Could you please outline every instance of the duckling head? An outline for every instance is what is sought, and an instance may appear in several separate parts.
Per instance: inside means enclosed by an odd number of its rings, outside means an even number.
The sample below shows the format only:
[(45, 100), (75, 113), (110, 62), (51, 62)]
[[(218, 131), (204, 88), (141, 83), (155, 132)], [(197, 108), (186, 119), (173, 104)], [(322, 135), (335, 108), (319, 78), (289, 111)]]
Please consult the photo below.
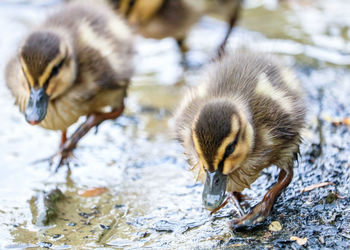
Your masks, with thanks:
[(225, 197), (226, 186), (228, 175), (237, 169), (240, 165), (247, 157), (253, 145), (253, 128), (249, 120), (249, 115), (242, 105), (238, 105), (228, 100), (222, 99), (218, 99), (210, 102), (204, 105), (193, 125), (193, 129), (192, 133), (194, 145), (198, 155), (200, 164), (206, 173), (206, 179), (202, 196), (205, 207), (209, 210), (213, 210), (221, 205)]
[(29, 98), (25, 110), (25, 117), (28, 123), (34, 125), (40, 123), (46, 116), (49, 101), (54, 99), (61, 95), (68, 88), (72, 85), (76, 77), (76, 65), (71, 47), (67, 40), (55, 33), (48, 31), (36, 31), (38, 32), (31, 33), (24, 42), (19, 51), (19, 57), (24, 76), (28, 84)]

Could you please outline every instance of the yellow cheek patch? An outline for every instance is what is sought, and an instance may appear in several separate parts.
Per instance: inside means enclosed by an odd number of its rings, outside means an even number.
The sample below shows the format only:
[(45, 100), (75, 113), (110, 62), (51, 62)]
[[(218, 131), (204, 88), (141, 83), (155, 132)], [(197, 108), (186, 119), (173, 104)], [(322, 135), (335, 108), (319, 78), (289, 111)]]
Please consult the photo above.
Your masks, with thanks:
[[(192, 131), (192, 136), (195, 148), (198, 155), (201, 167), (205, 169), (208, 169), (208, 164), (205, 159), (204, 156), (204, 155), (200, 146), (199, 140), (198, 139), (194, 131)], [(204, 166), (204, 162), (205, 163), (207, 167)]]
[(238, 154), (238, 157), (233, 158), (235, 159), (228, 158), (225, 160), (223, 169), (222, 173), (226, 175), (227, 175), (232, 172), (239, 168), (239, 166), (238, 162), (241, 162), (242, 154)]
[(55, 92), (60, 85), (59, 83), (58, 85), (58, 80), (57, 82), (54, 78), (53, 80), (50, 80), (50, 82), (46, 90), (46, 94), (50, 96), (51, 98)]
[(268, 79), (265, 73), (263, 73), (259, 75), (258, 82), (255, 90), (257, 94), (263, 95), (271, 99), (277, 103), (283, 110), (289, 113), (292, 113), (293, 109), (293, 107), (292, 100), (285, 95), (287, 94), (283, 91), (274, 87)]
[(34, 81), (34, 80), (30, 73), (29, 72), (28, 68), (24, 60), (21, 57), (20, 61), (21, 61), (22, 68), (24, 72), (23, 72), (25, 77), (29, 84), (29, 85), (33, 87), (35, 82)]

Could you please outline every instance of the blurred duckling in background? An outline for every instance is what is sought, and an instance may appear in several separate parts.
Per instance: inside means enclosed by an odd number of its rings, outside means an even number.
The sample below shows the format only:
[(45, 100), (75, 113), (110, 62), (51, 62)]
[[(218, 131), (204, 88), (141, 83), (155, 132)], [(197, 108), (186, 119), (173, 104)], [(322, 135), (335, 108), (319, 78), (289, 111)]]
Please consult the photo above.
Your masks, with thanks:
[[(42, 25), (30, 33), (24, 40), (18, 51), (18, 55), (14, 56), (9, 62), (6, 69), (6, 82), (27, 122), (33, 125), (37, 124), (46, 129), (62, 131), (62, 138), (59, 153), (58, 167), (68, 157), (79, 141), (92, 127), (97, 126), (105, 120), (114, 119), (122, 114), (128, 85), (133, 72), (132, 60), (133, 56), (133, 40), (131, 32), (123, 20), (107, 7), (90, 3), (73, 3), (61, 7), (55, 12), (50, 15)], [(66, 133), (68, 128), (82, 116), (87, 116), (86, 120), (67, 140)]]
[(177, 138), (183, 145), (189, 164), (198, 170), (198, 178), (205, 182), (203, 193), (203, 203), (208, 210), (217, 210), (223, 202), (225, 197), (225, 191), (232, 192), (239, 200), (243, 195), (239, 193), (249, 187), (258, 177), (263, 169), (275, 164), (280, 170), (278, 181), (266, 194), (260, 203), (255, 206), (248, 214), (233, 221), (233, 227), (237, 228), (256, 225), (268, 216), (276, 199), (292, 180), (293, 174), (293, 163), (297, 160), (301, 138), (301, 131), (305, 125), (305, 106), (302, 92), (295, 77), (291, 71), (265, 55), (260, 55), (242, 51), (232, 55), (226, 56), (214, 65), (208, 78), (204, 83), (189, 91), (182, 103), (175, 117), (175, 124)]
[(241, 0), (168, 0), (109, 0), (113, 7), (126, 18), (131, 25), (142, 35), (147, 38), (162, 39), (162, 38), (171, 37), (175, 38), (183, 54), (187, 51), (184, 41), (189, 31), (200, 18), (205, 15), (212, 15), (223, 19), (228, 22), (229, 26), (224, 39), (219, 48), (218, 53), (221, 54), (224, 52), (225, 45), (238, 18), (241, 5)]

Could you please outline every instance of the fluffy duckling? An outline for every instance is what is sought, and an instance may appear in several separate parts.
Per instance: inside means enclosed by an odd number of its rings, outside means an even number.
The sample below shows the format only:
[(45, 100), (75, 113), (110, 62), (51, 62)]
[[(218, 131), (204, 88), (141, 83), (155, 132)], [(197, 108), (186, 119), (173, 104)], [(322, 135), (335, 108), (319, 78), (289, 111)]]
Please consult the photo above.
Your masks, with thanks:
[(221, 17), (229, 23), (229, 28), (223, 41), (220, 46), (219, 52), (222, 53), (228, 38), (238, 18), (240, 8), (241, 0), (202, 0), (198, 1), (188, 0), (179, 0), (175, 1), (171, 0), (109, 0), (110, 2), (117, 11), (126, 17), (129, 23), (134, 26), (136, 30), (145, 37), (150, 38), (161, 39), (167, 37), (172, 37), (176, 39), (182, 52), (186, 52), (187, 49), (184, 45), (184, 41), (191, 27), (203, 16), (209, 14)]
[[(6, 70), (6, 82), (27, 122), (33, 125), (37, 124), (46, 129), (62, 131), (59, 166), (75, 147), (80, 139), (93, 127), (108, 119), (115, 119), (123, 112), (124, 104), (123, 104), (130, 78), (133, 71), (132, 61), (133, 53), (133, 38), (128, 26), (106, 6), (89, 3), (74, 3), (64, 5), (52, 14), (37, 28), (28, 34), (19, 48), (18, 54), (9, 61)], [(82, 116), (87, 116), (87, 120), (67, 139), (66, 134), (67, 128), (77, 121)]]
[(205, 207), (210, 210), (215, 210), (223, 203), (226, 190), (242, 197), (241, 191), (249, 187), (256, 180), (263, 169), (275, 164), (280, 170), (278, 181), (266, 194), (260, 203), (253, 208), (250, 213), (234, 221), (232, 226), (237, 227), (253, 226), (262, 221), (268, 216), (277, 197), (291, 182), (293, 174), (293, 163), (297, 158), (301, 141), (300, 133), (305, 124), (305, 108), (303, 93), (293, 73), (287, 68), (265, 55), (259, 55), (246, 52), (239, 52), (234, 55), (226, 56), (214, 65), (208, 78), (204, 83), (189, 91), (175, 117), (175, 125), (177, 138), (183, 146), (190, 165), (198, 171), (198, 178), (205, 182), (202, 199)]

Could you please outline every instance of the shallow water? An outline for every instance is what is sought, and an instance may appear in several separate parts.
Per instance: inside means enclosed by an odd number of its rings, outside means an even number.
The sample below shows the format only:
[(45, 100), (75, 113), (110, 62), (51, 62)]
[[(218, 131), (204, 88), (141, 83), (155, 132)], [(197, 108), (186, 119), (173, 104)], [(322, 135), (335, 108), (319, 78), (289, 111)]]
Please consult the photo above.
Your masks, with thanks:
[[(232, 232), (227, 225), (236, 215), (233, 205), (229, 204), (213, 217), (201, 205), (201, 184), (196, 183), (183, 158), (181, 147), (172, 140), (170, 116), (185, 86), (199, 84), (198, 69), (184, 71), (180, 64), (181, 58), (173, 39), (165, 39), (161, 41), (137, 39), (137, 72), (132, 82), (127, 103), (127, 110), (120, 119), (103, 123), (96, 135), (91, 131), (81, 142), (75, 153), (76, 159), (72, 162), (70, 172), (65, 166), (54, 175), (47, 163), (31, 164), (35, 161), (50, 155), (58, 148), (59, 134), (36, 127), (29, 126), (13, 104), (13, 99), (4, 84), (0, 85), (1, 146), (0, 207), (0, 248), (51, 247), (55, 249), (76, 248), (129, 248), (152, 247), (182, 248), (247, 247), (252, 248), (289, 246), (297, 249), (298, 244), (290, 240), (290, 236), (308, 237), (307, 247), (349, 247), (350, 235), (349, 227), (350, 215), (350, 144), (349, 131), (346, 126), (334, 126), (327, 120), (349, 117), (350, 74), (348, 70), (350, 62), (350, 20), (349, 16), (350, 4), (345, 1), (285, 1), (282, 6), (273, 1), (263, 1), (251, 0), (246, 3), (239, 25), (231, 37), (229, 45), (230, 50), (244, 46), (259, 50), (278, 53), (287, 64), (294, 66), (307, 92), (309, 105), (309, 122), (302, 148), (302, 157), (293, 182), (277, 202), (272, 216), (260, 227), (251, 232)], [(0, 41), (0, 52), (4, 59), (0, 61), (1, 77), (7, 60), (17, 47), (21, 38), (31, 26), (40, 21), (38, 14), (55, 5), (57, 1), (16, 1), (4, 1), (0, 6), (0, 25), (3, 35)], [(187, 41), (191, 49), (187, 56), (191, 65), (205, 65), (215, 54), (215, 49), (224, 35), (226, 27), (224, 23), (208, 17), (202, 20), (192, 31)], [(33, 213), (36, 209), (33, 198), (40, 200), (43, 191), (48, 191), (57, 187), (62, 190), (67, 198), (58, 204), (59, 214), (55, 222), (46, 227), (33, 223)], [(244, 191), (253, 198), (251, 204), (256, 204), (276, 179), (278, 172), (275, 167), (265, 171), (251, 189)], [(97, 187), (104, 187), (109, 190), (98, 197), (88, 198), (80, 196), (82, 191)], [(301, 194), (300, 188), (326, 180), (335, 184)], [(268, 225), (276, 219), (282, 224), (283, 229), (275, 233), (268, 233)], [(329, 202), (330, 192), (337, 193), (346, 198)]]

